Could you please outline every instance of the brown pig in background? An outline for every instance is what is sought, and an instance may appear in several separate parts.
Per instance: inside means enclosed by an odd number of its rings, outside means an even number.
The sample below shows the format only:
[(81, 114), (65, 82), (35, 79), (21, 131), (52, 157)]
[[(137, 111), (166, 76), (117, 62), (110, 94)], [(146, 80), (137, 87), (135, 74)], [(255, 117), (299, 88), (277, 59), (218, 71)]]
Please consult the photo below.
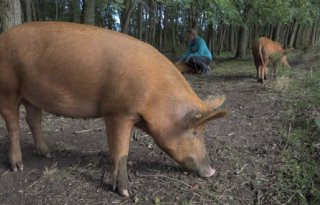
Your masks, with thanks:
[[(273, 55), (279, 55), (280, 59), (279, 60), (283, 67), (290, 67), (285, 54), (285, 51), (279, 43), (265, 37), (260, 37), (260, 38), (256, 40), (253, 44), (252, 49), (252, 53), (254, 58), (254, 62), (256, 67), (257, 75), (257, 82), (263, 83), (264, 82), (262, 81), (267, 79), (267, 75), (268, 69), (270, 62), (270, 57)], [(277, 75), (277, 63), (274, 64), (274, 69), (273, 74), (275, 78)]]
[(41, 129), (42, 110), (67, 117), (88, 118), (104, 117), (105, 121), (109, 147), (114, 164), (112, 176), (113, 180), (113, 188), (118, 190), (121, 195), (129, 196), (128, 187), (127, 161), (130, 133), (135, 125), (151, 135), (159, 146), (182, 166), (197, 173), (202, 177), (209, 177), (215, 175), (215, 169), (211, 168), (204, 143), (204, 124), (210, 120), (224, 116), (227, 112), (214, 110), (224, 102), (224, 97), (219, 97), (211, 101), (205, 102), (199, 99), (187, 82), (172, 63), (151, 46), (126, 35), (95, 27), (69, 23), (45, 22), (39, 22), (20, 25), (0, 35), (0, 112), (6, 122), (9, 139), (9, 161), (13, 171), (23, 170), (23, 164), (21, 150), (19, 142), (19, 105), (23, 103), (27, 110), (26, 120), (32, 132), (38, 153), (45, 156), (49, 154)]

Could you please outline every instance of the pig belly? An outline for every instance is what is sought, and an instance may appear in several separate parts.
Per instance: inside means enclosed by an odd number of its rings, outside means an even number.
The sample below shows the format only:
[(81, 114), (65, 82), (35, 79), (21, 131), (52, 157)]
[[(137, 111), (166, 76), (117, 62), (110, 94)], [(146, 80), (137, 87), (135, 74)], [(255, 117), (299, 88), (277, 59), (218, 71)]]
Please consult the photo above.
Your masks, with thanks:
[(100, 117), (99, 106), (98, 100), (93, 98), (90, 96), (81, 96), (77, 94), (71, 90), (61, 87), (52, 87), (48, 89), (42, 87), (30, 89), (26, 86), (21, 91), (23, 99), (29, 103), (50, 113), (59, 115), (67, 117), (82, 118), (95, 118)]

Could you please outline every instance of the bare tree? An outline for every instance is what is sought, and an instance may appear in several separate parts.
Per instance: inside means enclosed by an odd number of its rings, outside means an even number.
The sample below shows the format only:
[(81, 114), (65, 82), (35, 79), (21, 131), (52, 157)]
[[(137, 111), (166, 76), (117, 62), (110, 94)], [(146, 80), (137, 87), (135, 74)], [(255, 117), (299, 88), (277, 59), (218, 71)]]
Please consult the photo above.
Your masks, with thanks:
[(132, 12), (135, 6), (135, 0), (125, 0), (124, 2), (124, 6), (121, 12), (121, 20), (120, 18), (121, 24), (122, 32), (126, 34), (128, 34), (129, 29), (129, 25)]
[(141, 0), (138, 5), (138, 36), (141, 41), (143, 36), (142, 33), (143, 35), (143, 7), (142, 7), (143, 5)]
[(14, 26), (22, 23), (22, 15), (20, 1), (18, 0), (0, 0), (0, 17), (1, 31), (5, 31)]
[(80, 0), (72, 0), (71, 3), (73, 15), (73, 18), (72, 18), (74, 22), (80, 23), (80, 18), (81, 14), (80, 9)]
[(32, 3), (31, 1), (33, 0), (24, 0), (25, 10), (25, 19), (27, 22), (31, 22), (32, 20)]
[(85, 24), (95, 25), (95, 10), (96, 0), (86, 0), (85, 3)]

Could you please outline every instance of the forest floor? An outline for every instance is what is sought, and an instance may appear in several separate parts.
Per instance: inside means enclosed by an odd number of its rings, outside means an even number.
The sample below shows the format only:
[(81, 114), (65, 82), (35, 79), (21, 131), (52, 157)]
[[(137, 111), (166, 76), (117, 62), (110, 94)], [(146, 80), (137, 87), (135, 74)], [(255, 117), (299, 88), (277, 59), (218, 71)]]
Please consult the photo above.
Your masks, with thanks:
[[(256, 83), (255, 70), (252, 59), (240, 61), (232, 60), (217, 63), (208, 76), (184, 75), (199, 96), (203, 99), (210, 95), (226, 95), (224, 107), (230, 110), (230, 114), (225, 118), (216, 120), (208, 124), (205, 135), (206, 144), (211, 163), (219, 172), (218, 176), (206, 179), (201, 178), (179, 166), (155, 145), (151, 137), (137, 130), (137, 137), (131, 140), (128, 168), (131, 181), (131, 198), (123, 198), (111, 190), (110, 179), (107, 175), (101, 184), (101, 180), (103, 169), (110, 173), (111, 161), (106, 142), (104, 123), (102, 119), (92, 119), (84, 120), (64, 118), (45, 113), (43, 127), (53, 158), (47, 159), (40, 157), (34, 153), (34, 146), (31, 134), (24, 119), (25, 111), (21, 107), (21, 143), (25, 168), (23, 172), (14, 173), (9, 170), (8, 161), (8, 143), (4, 121), (0, 119), (0, 204), (160, 204), (286, 204), (297, 204), (301, 193), (295, 192), (290, 185), (286, 186), (287, 181), (284, 175), (285, 169), (288, 165), (291, 143), (289, 138), (296, 128), (293, 121), (288, 120), (288, 113), (291, 109), (290, 103), (295, 103), (297, 96), (291, 92), (291, 83), (293, 79), (305, 81), (304, 76), (313, 68), (320, 69), (319, 55), (308, 55), (308, 50), (293, 52), (289, 57), (292, 68), (289, 74), (284, 71), (278, 79), (268, 80), (263, 84)], [(304, 197), (306, 203), (320, 202), (319, 195), (313, 194), (312, 198)], [(313, 151), (319, 158), (319, 139), (308, 147), (315, 147)], [(319, 175), (313, 176), (313, 185), (319, 188)], [(312, 106), (313, 112), (319, 118), (318, 107)], [(315, 193), (309, 190), (306, 194)], [(291, 187), (292, 192), (286, 192)]]

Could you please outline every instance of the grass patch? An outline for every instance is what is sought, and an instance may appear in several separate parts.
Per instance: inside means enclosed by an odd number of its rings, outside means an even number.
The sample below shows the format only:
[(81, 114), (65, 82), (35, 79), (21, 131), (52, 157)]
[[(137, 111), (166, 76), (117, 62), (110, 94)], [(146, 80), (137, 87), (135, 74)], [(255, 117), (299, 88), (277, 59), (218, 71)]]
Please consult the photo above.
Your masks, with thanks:
[[(284, 116), (284, 120), (289, 123), (289, 128), (286, 134), (283, 135), (285, 144), (282, 154), (282, 164), (277, 173), (278, 182), (274, 187), (274, 193), (282, 204), (309, 204), (313, 205), (320, 204), (320, 151), (318, 146), (320, 141), (320, 126), (318, 125), (320, 117), (320, 70), (305, 70), (298, 73), (290, 73), (291, 77), (290, 82), (286, 96), (287, 106), (287, 111)], [(288, 75), (288, 72), (281, 75)], [(320, 62), (317, 67), (320, 68)]]
[(233, 76), (237, 76), (250, 77), (254, 78), (256, 74), (256, 71), (253, 62), (248, 60), (238, 61), (240, 60), (231, 60), (221, 63), (217, 64), (212, 70), (211, 72), (212, 72), (216, 75)]
[(43, 176), (52, 176), (56, 173), (57, 173), (58, 170), (57, 163), (55, 163), (50, 167), (45, 166), (44, 168), (45, 168), (43, 172)]

